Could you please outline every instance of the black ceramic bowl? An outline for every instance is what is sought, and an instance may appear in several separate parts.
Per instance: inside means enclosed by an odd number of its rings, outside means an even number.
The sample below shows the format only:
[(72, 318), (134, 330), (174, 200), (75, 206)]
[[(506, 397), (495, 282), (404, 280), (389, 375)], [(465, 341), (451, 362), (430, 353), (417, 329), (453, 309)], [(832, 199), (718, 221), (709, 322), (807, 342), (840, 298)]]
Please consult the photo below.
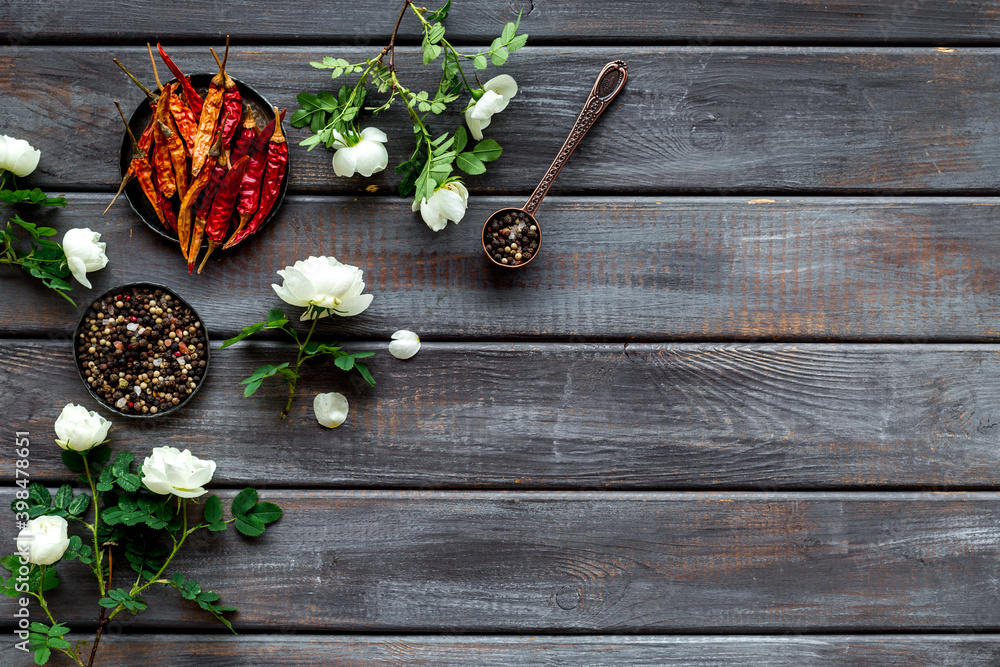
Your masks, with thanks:
[[(149, 419), (171, 414), (184, 406), (198, 391), (207, 377), (210, 363), (209, 337), (205, 324), (193, 307), (167, 287), (154, 283), (140, 282), (117, 286), (103, 293), (92, 302), (81, 318), (74, 333), (73, 351), (75, 364), (82, 380), (93, 398), (105, 408), (120, 416), (137, 419)], [(190, 373), (188, 382), (196, 382), (190, 393), (182, 392), (183, 398), (175, 405), (171, 404), (165, 407), (150, 393), (153, 389), (152, 375), (155, 370), (163, 370), (161, 377), (166, 378), (175, 371), (179, 376)], [(171, 316), (188, 317), (190, 327), (199, 322), (192, 346), (203, 342), (203, 348), (183, 352), (180, 343), (159, 352), (156, 327), (161, 327), (160, 338), (169, 341)], [(148, 389), (136, 394), (134, 389), (140, 382), (134, 378), (126, 382), (126, 386), (119, 387), (109, 379), (114, 374), (127, 372), (132, 360), (150, 364), (150, 368), (140, 370), (151, 376)], [(134, 331), (129, 331), (131, 315), (126, 314), (133, 303), (148, 304), (149, 299), (141, 300), (140, 295), (145, 290), (160, 291), (155, 308), (164, 308), (164, 314), (138, 315)], [(99, 373), (122, 394), (122, 398), (114, 397), (110, 403), (91, 385), (86, 374), (87, 369), (93, 374)], [(87, 324), (103, 311), (106, 317), (98, 320), (97, 326), (112, 327), (112, 336), (127, 337), (125, 341), (113, 341), (104, 354), (99, 341), (106, 336), (102, 329), (94, 333)], [(156, 404), (156, 411), (141, 413), (132, 410), (140, 398)], [(193, 368), (186, 370), (179, 364), (182, 359)], [(106, 310), (102, 302), (110, 298), (114, 300)], [(122, 352), (116, 352), (114, 342), (122, 343)], [(139, 340), (147, 340), (147, 348), (140, 347)], [(159, 326), (154, 323), (158, 315), (162, 321)], [(97, 345), (91, 342), (91, 337), (99, 339)], [(85, 354), (96, 366), (91, 368)], [(120, 323), (116, 321), (119, 316), (127, 318)], [(123, 323), (126, 328), (124, 333), (119, 333)], [(120, 309), (115, 304), (119, 301), (124, 304)], [(92, 346), (95, 350), (94, 355), (89, 352)], [(191, 352), (198, 356), (191, 360)], [(138, 355), (147, 354), (145, 360)], [(172, 313), (165, 312), (169, 308), (173, 309)]]
[[(124, 189), (124, 194), (132, 209), (145, 223), (149, 228), (162, 237), (179, 244), (177, 233), (163, 226), (137, 182), (133, 179)], [(242, 97), (244, 109), (248, 109), (254, 113), (258, 126), (262, 128), (274, 118), (273, 108), (267, 100), (250, 86), (234, 79)], [(153, 110), (144, 98), (129, 119), (129, 125), (136, 137), (140, 136), (153, 116)], [(127, 132), (123, 132), (119, 163), (121, 177), (126, 174), (131, 164), (132, 152), (131, 140)], [(289, 178), (289, 169), (286, 162), (286, 169), (278, 197), (269, 213), (262, 222), (258, 230), (269, 224), (281, 207), (287, 189)], [(193, 86), (199, 93), (204, 94), (208, 89), (213, 74), (197, 74), (189, 77)], [(207, 247), (207, 241), (203, 241), (202, 247)], [(177, 80), (173, 78), (168, 84)]]

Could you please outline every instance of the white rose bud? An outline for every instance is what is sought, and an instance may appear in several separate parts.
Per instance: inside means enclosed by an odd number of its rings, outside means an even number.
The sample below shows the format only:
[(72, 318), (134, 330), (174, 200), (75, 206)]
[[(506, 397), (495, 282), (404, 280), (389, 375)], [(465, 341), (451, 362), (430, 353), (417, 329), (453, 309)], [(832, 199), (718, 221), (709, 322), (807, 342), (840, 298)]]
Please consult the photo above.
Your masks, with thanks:
[(444, 228), (449, 220), (459, 223), (464, 216), (467, 208), (469, 195), (467, 188), (460, 181), (452, 181), (440, 186), (433, 194), (430, 199), (423, 198), (418, 203), (415, 199), (411, 207), (413, 211), (419, 210), (422, 218), (429, 228), (436, 232)]
[(27, 553), (27, 560), (32, 563), (40, 565), (50, 565), (57, 562), (62, 557), (69, 545), (67, 520), (58, 516), (50, 516), (46, 515), (28, 521), (26, 527), (21, 530), (17, 538), (18, 552), (22, 554)]
[(193, 456), (187, 448), (183, 452), (171, 446), (153, 448), (151, 456), (145, 458), (142, 467), (142, 481), (150, 491), (162, 495), (172, 494), (182, 498), (196, 498), (206, 493), (204, 485), (210, 482), (216, 469), (216, 463), (211, 460), (203, 460)]
[(322, 256), (318, 257), (311, 256), (307, 259), (298, 261), (293, 265), (277, 272), (284, 280), (282, 285), (272, 284), (273, 288), (280, 298), (289, 304), (308, 308), (299, 319), (306, 320), (324, 318), (332, 313), (343, 317), (357, 315), (368, 308), (373, 298), (372, 294), (362, 294), (365, 287), (362, 270), (355, 266), (342, 264), (333, 257)]
[(375, 127), (367, 127), (360, 132), (360, 140), (351, 146), (345, 137), (334, 129), (334, 136), (335, 140), (333, 146), (336, 150), (333, 159), (333, 165), (336, 176), (349, 177), (359, 174), (365, 177), (369, 177), (374, 173), (381, 171), (387, 166), (388, 156), (384, 143), (388, 140), (386, 134)]
[(8, 170), (18, 177), (24, 177), (33, 172), (37, 166), (40, 158), (40, 151), (32, 147), (27, 141), (13, 138), (3, 134), (0, 138), (0, 171)]
[(113, 424), (94, 411), (89, 411), (84, 407), (70, 403), (65, 406), (55, 422), (56, 443), (59, 447), (80, 452), (88, 450), (100, 444), (106, 440), (108, 431)]
[(86, 276), (87, 272), (103, 269), (108, 264), (108, 258), (105, 253), (106, 243), (99, 242), (101, 235), (87, 228), (78, 228), (67, 231), (63, 238), (62, 246), (67, 258), (69, 268), (76, 280), (87, 288), (93, 287)]
[(346, 419), (349, 409), (348, 399), (342, 394), (335, 392), (319, 394), (315, 397), (313, 406), (315, 415), (318, 422), (322, 425), (329, 428), (335, 428), (342, 424)]
[(510, 99), (516, 95), (518, 88), (516, 82), (510, 75), (502, 74), (490, 80), (484, 84), (484, 91), (480, 99), (471, 104), (465, 113), (466, 122), (474, 139), (483, 140), (482, 130), (490, 124), (492, 116), (502, 111), (508, 106)]
[(397, 359), (404, 360), (411, 358), (419, 351), (421, 343), (419, 337), (414, 332), (407, 330), (399, 330), (392, 334), (391, 338), (393, 339), (389, 344), (388, 348), (390, 353)]

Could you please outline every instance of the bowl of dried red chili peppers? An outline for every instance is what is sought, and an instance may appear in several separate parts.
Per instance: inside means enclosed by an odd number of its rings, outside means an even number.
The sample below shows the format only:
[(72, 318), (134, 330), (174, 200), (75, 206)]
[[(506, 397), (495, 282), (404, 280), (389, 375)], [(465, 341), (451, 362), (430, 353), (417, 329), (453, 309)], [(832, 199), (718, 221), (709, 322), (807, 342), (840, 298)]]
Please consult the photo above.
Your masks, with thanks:
[[(197, 264), (199, 274), (216, 248), (230, 249), (259, 231), (274, 218), (284, 198), (289, 176), (287, 143), (280, 123), (284, 116), (253, 88), (230, 77), (225, 68), (228, 56), (228, 39), (225, 55), (221, 61), (212, 49), (219, 72), (185, 76), (158, 44), (160, 57), (176, 78), (161, 84), (151, 49), (150, 53), (158, 92), (151, 91), (114, 60), (147, 95), (128, 120), (119, 158), (123, 191), (132, 209), (153, 231), (179, 245), (191, 273)], [(204, 254), (199, 265), (198, 258), (204, 248)]]
[(109, 410), (121, 416), (144, 418), (160, 417), (180, 409), (195, 395), (207, 376), (210, 357), (208, 331), (193, 307), (165, 286), (144, 282), (117, 286), (100, 295), (84, 312), (73, 335), (76, 364), (81, 377), (92, 396)]

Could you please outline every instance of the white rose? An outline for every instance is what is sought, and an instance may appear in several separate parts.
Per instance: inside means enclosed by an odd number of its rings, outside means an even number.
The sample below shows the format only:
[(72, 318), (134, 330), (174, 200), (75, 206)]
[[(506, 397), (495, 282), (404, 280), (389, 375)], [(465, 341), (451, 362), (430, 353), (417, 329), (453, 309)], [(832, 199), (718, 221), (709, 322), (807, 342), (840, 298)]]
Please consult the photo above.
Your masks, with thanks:
[(182, 452), (171, 446), (153, 448), (151, 456), (145, 458), (142, 467), (143, 482), (152, 492), (162, 495), (172, 494), (182, 498), (196, 498), (206, 493), (204, 485), (210, 482), (216, 469), (216, 462), (209, 460), (203, 460), (193, 456), (187, 448)]
[(80, 452), (88, 450), (100, 444), (106, 440), (108, 431), (112, 423), (93, 411), (89, 411), (84, 407), (70, 403), (65, 406), (55, 422), (56, 444), (63, 449), (68, 449)]
[(467, 208), (469, 194), (467, 188), (460, 181), (452, 181), (443, 185), (434, 192), (430, 199), (424, 198), (418, 203), (415, 199), (411, 207), (413, 211), (419, 210), (422, 218), (429, 228), (436, 232), (444, 228), (449, 220), (459, 223), (464, 216)]
[(13, 138), (3, 134), (0, 138), (0, 171), (7, 170), (19, 177), (27, 176), (34, 171), (38, 164), (40, 157), (40, 151), (32, 147), (27, 141)]
[(56, 562), (62, 557), (69, 545), (67, 520), (58, 516), (50, 516), (46, 515), (30, 520), (18, 535), (17, 542), (18, 552), (22, 554), (27, 553), (27, 560), (32, 563), (40, 565), (50, 565)]
[(515, 80), (507, 74), (502, 74), (488, 81), (484, 86), (484, 94), (465, 111), (466, 122), (472, 135), (477, 141), (483, 139), (482, 129), (484, 129), (490, 124), (492, 116), (504, 110), (515, 95), (518, 89)]
[(63, 238), (62, 246), (67, 258), (69, 268), (76, 280), (87, 288), (93, 287), (86, 276), (87, 272), (103, 269), (108, 264), (108, 258), (105, 253), (106, 243), (100, 242), (101, 234), (86, 228), (78, 228), (67, 231)]
[(355, 266), (343, 264), (331, 256), (310, 257), (276, 272), (284, 279), (282, 285), (272, 284), (274, 290), (282, 300), (289, 304), (308, 308), (299, 319), (306, 320), (322, 318), (334, 313), (343, 317), (357, 315), (368, 308), (373, 298), (372, 294), (362, 294), (365, 287), (362, 270)]
[(335, 428), (342, 424), (346, 419), (349, 409), (348, 399), (342, 394), (335, 392), (319, 394), (315, 397), (313, 405), (315, 415), (318, 422), (322, 425), (329, 428)]
[(419, 337), (414, 332), (407, 330), (399, 330), (392, 334), (391, 338), (393, 339), (389, 344), (388, 348), (390, 353), (397, 359), (404, 360), (411, 358), (419, 351), (421, 343)]
[(369, 177), (374, 173), (381, 171), (386, 167), (388, 160), (387, 150), (383, 144), (388, 140), (384, 132), (374, 127), (369, 127), (362, 130), (360, 134), (361, 138), (356, 144), (350, 145), (345, 137), (335, 130), (335, 141), (333, 146), (336, 150), (333, 159), (333, 165), (336, 175), (344, 177), (351, 177), (357, 173), (365, 177)]

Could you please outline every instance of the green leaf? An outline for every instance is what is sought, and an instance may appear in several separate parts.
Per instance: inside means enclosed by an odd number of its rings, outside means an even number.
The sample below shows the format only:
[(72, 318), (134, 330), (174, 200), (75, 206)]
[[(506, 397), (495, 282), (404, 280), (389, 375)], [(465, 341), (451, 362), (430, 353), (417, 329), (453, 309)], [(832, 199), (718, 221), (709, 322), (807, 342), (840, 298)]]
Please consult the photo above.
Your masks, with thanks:
[(234, 517), (243, 516), (258, 503), (258, 494), (256, 490), (252, 488), (245, 488), (232, 500), (231, 511)]
[(48, 633), (49, 636), (60, 637), (70, 632), (70, 628), (69, 628), (61, 623), (58, 623), (49, 628)]
[(218, 522), (222, 519), (223, 513), (222, 504), (220, 498), (216, 495), (211, 495), (206, 501), (204, 507), (204, 518), (206, 523), (210, 524), (214, 524)]
[(500, 38), (501, 42), (505, 44), (509, 42), (514, 36), (516, 32), (516, 25), (512, 22), (508, 22), (504, 27)]
[(99, 605), (106, 608), (114, 608), (118, 606), (119, 602), (109, 597), (104, 597), (99, 600)]
[(509, 53), (506, 47), (502, 46), (491, 52), (491, 61), (494, 66), (501, 66), (508, 60)]
[(48, 661), (51, 656), (51, 650), (47, 647), (41, 647), (35, 651), (34, 656), (34, 660), (35, 664), (40, 665), (45, 665)]
[(528, 34), (523, 34), (515, 37), (505, 46), (509, 52), (514, 52), (525, 46), (528, 39)]
[(369, 385), (374, 386), (376, 384), (374, 379), (366, 365), (360, 362), (356, 362), (355, 367), (366, 381)]
[(486, 69), (488, 67), (488, 63), (485, 54), (477, 54), (474, 59), (474, 65), (475, 69), (482, 70)]
[(471, 175), (485, 174), (486, 168), (482, 161), (473, 153), (465, 152), (458, 155), (455, 163), (458, 168)]
[(67, 484), (63, 484), (58, 490), (54, 498), (54, 506), (65, 510), (66, 508), (73, 497), (72, 487)]
[(352, 355), (337, 356), (334, 361), (337, 367), (345, 371), (350, 371), (354, 367), (355, 363), (355, 359)]
[(128, 451), (121, 451), (116, 457), (114, 462), (111, 467), (113, 474), (118, 477), (131, 472), (131, 464), (134, 460), (134, 455)]
[(433, 23), (427, 33), (427, 40), (433, 44), (436, 44), (441, 41), (445, 34), (445, 27), (440, 23)]
[(13, 554), (0, 558), (0, 566), (8, 570), (9, 572), (14, 573), (18, 570), (21, 564), (20, 556)]
[(271, 309), (267, 315), (267, 326), (270, 328), (276, 328), (288, 323), (289, 320), (282, 310), (278, 309)]
[(459, 126), (454, 133), (455, 140), (453, 146), (453, 150), (460, 153), (466, 146), (468, 139), (468, 135), (464, 126)]
[(50, 493), (46, 487), (40, 483), (34, 482), (29, 487), (29, 504), (46, 507), (50, 507), (52, 504), (52, 498)]
[(260, 331), (266, 326), (266, 322), (259, 322), (243, 328), (240, 334), (223, 342), (219, 349), (223, 349), (232, 345)]
[(244, 390), (244, 396), (248, 397), (254, 394), (261, 385), (263, 380), (255, 380), (247, 385)]
[(502, 148), (494, 139), (484, 139), (476, 144), (472, 152), (478, 159), (484, 162), (494, 161), (500, 157), (502, 153)]
[(135, 493), (142, 487), (142, 480), (139, 475), (129, 472), (117, 477), (116, 482), (121, 489), (128, 493)]
[(66, 509), (69, 515), (78, 516), (84, 513), (88, 508), (92, 498), (86, 493), (81, 493), (73, 498), (68, 505)]
[(430, 43), (424, 40), (423, 45), (423, 64), (426, 65), (435, 60), (440, 54), (442, 50), (441, 45)]
[(83, 461), (83, 457), (78, 452), (71, 450), (63, 450), (61, 453), (61, 458), (64, 464), (71, 470), (75, 472), (83, 472), (85, 468)]
[(65, 640), (60, 637), (53, 637), (47, 641), (47, 646), (51, 648), (59, 650), (63, 650), (71, 648), (72, 644)]
[(239, 532), (249, 537), (255, 537), (263, 534), (265, 527), (264, 522), (259, 518), (253, 515), (237, 516), (234, 523)]
[(280, 507), (273, 503), (265, 501), (260, 501), (253, 509), (249, 515), (259, 519), (265, 524), (273, 523), (282, 517), (283, 512)]
[(112, 452), (110, 445), (101, 445), (103, 446), (94, 447), (86, 453), (88, 460), (103, 465), (110, 457)]

